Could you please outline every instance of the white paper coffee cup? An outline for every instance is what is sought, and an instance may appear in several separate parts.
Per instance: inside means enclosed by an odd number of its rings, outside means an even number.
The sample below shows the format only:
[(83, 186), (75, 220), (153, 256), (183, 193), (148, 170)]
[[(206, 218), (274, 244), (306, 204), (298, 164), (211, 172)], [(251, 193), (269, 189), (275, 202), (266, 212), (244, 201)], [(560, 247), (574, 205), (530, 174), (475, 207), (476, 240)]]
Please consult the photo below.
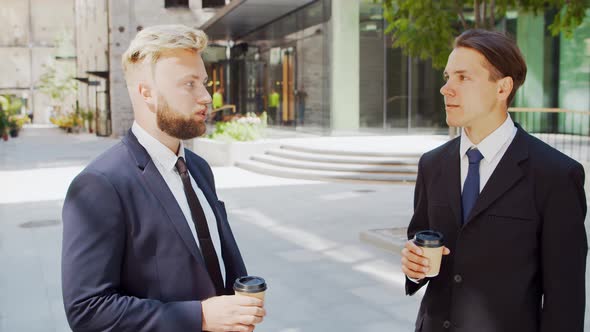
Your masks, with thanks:
[(444, 242), (443, 241), (443, 235), (439, 232), (431, 230), (427, 230), (416, 233), (413, 240), (416, 245), (420, 247), (423, 251), (423, 256), (429, 259), (429, 270), (425, 273), (426, 277), (434, 277), (439, 274), (441, 265)]

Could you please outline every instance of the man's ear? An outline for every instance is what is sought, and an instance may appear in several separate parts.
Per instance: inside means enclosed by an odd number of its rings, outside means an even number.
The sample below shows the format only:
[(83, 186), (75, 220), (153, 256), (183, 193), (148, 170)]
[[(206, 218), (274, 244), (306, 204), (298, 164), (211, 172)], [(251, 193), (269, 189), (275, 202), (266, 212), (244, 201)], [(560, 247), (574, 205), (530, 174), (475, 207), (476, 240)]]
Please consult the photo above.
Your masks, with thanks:
[(152, 111), (156, 110), (157, 102), (156, 97), (152, 88), (151, 85), (145, 82), (140, 82), (138, 85), (138, 91), (140, 95), (143, 100), (148, 106), (148, 108)]
[(501, 101), (507, 101), (513, 89), (513, 81), (512, 77), (508, 76), (498, 80), (498, 95)]

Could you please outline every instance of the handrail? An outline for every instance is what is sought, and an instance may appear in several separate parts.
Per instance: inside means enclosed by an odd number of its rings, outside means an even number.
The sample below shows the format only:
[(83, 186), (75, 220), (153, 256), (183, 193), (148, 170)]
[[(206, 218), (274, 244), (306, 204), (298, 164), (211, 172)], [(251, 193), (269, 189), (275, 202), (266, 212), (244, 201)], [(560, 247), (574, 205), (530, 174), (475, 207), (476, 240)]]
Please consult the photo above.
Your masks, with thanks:
[(220, 107), (212, 110), (211, 113), (214, 113), (223, 110), (227, 109), (231, 109), (233, 114), (234, 113), (236, 112), (236, 106), (232, 104), (227, 104), (225, 105)]

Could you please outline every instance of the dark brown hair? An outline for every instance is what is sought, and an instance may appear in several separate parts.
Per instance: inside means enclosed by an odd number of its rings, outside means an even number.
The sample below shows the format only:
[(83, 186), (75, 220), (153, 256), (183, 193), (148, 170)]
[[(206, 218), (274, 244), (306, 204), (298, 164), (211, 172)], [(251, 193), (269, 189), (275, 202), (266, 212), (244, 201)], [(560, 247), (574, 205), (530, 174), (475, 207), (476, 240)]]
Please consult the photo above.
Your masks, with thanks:
[(463, 47), (472, 49), (477, 51), (485, 57), (488, 62), (487, 66), (490, 72), (490, 80), (496, 81), (505, 77), (511, 77), (513, 81), (513, 88), (507, 100), (507, 106), (511, 106), (510, 105), (518, 88), (524, 83), (527, 71), (527, 67), (521, 52), (515, 41), (504, 33), (479, 29), (472, 29), (464, 32), (455, 39), (453, 47), (456, 48)]

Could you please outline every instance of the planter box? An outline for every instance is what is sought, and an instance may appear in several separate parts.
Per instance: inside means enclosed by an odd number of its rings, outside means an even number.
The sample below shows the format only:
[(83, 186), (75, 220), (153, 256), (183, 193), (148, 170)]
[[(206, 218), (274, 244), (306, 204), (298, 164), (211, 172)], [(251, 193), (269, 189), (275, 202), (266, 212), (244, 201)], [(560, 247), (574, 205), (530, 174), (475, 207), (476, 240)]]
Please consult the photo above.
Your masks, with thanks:
[(193, 147), (192, 151), (194, 152), (203, 158), (212, 166), (234, 166), (237, 161), (248, 160), (252, 155), (261, 154), (271, 149), (280, 147), (279, 141), (261, 140), (249, 142), (226, 142), (214, 140), (206, 138), (198, 138), (193, 140)]

